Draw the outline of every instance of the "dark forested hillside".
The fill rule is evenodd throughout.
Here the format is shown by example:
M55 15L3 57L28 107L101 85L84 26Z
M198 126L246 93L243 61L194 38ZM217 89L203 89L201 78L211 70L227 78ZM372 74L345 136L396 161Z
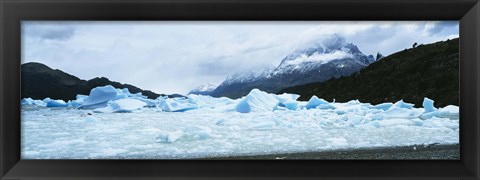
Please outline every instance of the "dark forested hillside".
M459 105L459 40L457 39L449 40L426 45L419 45L418 47L404 50L383 58L363 69L358 73L345 77L341 77L337 79L331 79L322 83L312 83L304 85L291 87L281 90L279 93L287 92L301 95L300 100L307 100L313 95L332 101L334 99L338 102L343 102L356 99L374 104L386 102L394 102L402 99L407 102L414 103L417 107L421 106L424 97L427 97L435 101L435 106L440 107L448 105Z
M21 94L22 98L45 99L43 98L49 97L55 99L72 100L76 99L76 94L81 94L88 95L92 88L99 86L111 85L118 89L128 88L131 93L136 93L140 92L149 98L155 99L160 95L148 90L143 90L130 84L122 84L118 82L112 81L106 78L96 78L86 81L64 72L58 69L54 70L47 66L41 63L29 62L21 65Z

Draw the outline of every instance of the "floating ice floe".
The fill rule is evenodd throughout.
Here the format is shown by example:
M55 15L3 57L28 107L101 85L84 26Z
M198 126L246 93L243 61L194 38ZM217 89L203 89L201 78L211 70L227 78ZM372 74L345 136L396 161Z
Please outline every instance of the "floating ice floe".
M45 103L46 103L46 107L67 107L68 105L68 104L64 102L66 101L60 100L55 100L48 98L47 98L42 101Z
M297 100L300 96L296 94L292 94L285 93L278 95L275 96L279 102L278 105L278 107L284 107L286 109L293 110L297 110L299 107L299 103ZM282 108L278 108L280 109Z
M31 98L25 98L21 100L21 104L24 105L31 105L42 106L46 106L46 103L44 101L40 100L34 100Z
M308 109L316 108L323 109L334 109L335 107L333 106L328 102L323 99L319 99L316 95L312 96L305 106Z
M424 106L425 112L426 113L432 112L437 110L434 106L434 101L430 99L425 97L423 102L422 104L423 108Z
M243 113L255 112L264 111L273 111L275 107L279 104L280 101L275 97L275 95L264 92L257 89L253 89L249 94L242 98L242 99L237 105L235 108L236 111Z
M398 101L390 107L390 109L393 108L399 108L412 109L414 105L414 104L403 102L405 101L401 100L399 101Z
M100 108L95 109L94 112L99 112L106 113L110 112L123 113L131 112L135 110L138 110L148 105L144 102L136 99L126 98L127 99L122 99L111 101L106 107Z
M188 99L181 97L177 97L179 98L170 98L162 99L164 98L158 99L158 107L164 111L169 112L182 112L190 110L197 109L198 107L198 105L194 103L193 103Z
M390 107L394 104L389 102L387 103L383 103L373 106L373 108L378 109L386 110L390 109Z
M448 118L457 118L458 120L459 112L459 107L457 106L449 105L443 108L439 108L438 110L422 114L420 117L422 119L429 119L433 117Z
M79 108L86 109L91 109L102 108L107 106L107 102L117 97L117 89L110 85L105 86L93 88L90 93L88 97L85 99L83 103Z

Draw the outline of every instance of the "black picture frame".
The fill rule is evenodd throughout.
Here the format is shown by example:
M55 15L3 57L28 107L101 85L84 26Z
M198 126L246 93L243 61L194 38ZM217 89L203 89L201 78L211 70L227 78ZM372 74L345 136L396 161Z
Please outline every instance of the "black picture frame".
M0 0L0 116L0 179L86 179L90 178L101 179L270 179L426 179L480 179L479 115L480 91L479 75L480 27L480 4L478 0L334 0L166 0L49 0ZM244 160L240 161L222 160L197 161L191 160L20 160L20 54L21 45L20 38L20 24L22 20L240 20L394 20L460 20L460 144L461 156L460 160L439 160L419 161L403 160L399 161L383 160L368 161L362 160L349 161L345 160L299 161L262 161Z

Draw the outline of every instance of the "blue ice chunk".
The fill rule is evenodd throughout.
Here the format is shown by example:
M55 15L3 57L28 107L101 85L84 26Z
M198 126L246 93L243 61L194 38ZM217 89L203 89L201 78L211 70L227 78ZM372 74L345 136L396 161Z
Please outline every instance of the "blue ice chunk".
M393 107L388 110L382 113L381 113L384 117L389 118L416 118L420 116L422 114L417 111L410 109L397 107Z
M89 97L84 100L83 104L79 108L89 109L93 109L106 106L108 101L109 101L116 98L117 96L117 91L113 86L109 85L106 86L93 88L90 92Z
M78 107L82 105L80 102L76 101L68 101L67 104L68 106L73 107Z
M46 102L45 102L41 100L35 100L31 98L25 98L21 100L21 105L31 105L42 106L46 106Z
M76 96L76 100L75 101L83 102L84 100L88 98L88 96L86 95L77 94Z
M156 101L152 100L153 99L140 98L136 97L138 98L133 98L139 100L147 104L145 105L148 107L156 107Z
M80 107L83 103L86 98L88 98L88 96L79 94L76 96L76 100L69 100L67 103L69 107Z
M290 110L294 110L298 109L298 102L293 100L288 100L282 103L284 107Z
M429 119L435 116L438 116L438 112L436 111L431 112L425 113L420 116L420 119Z
M294 110L298 109L298 102L296 101L300 96L301 95L294 94L282 93L284 94L276 95L275 94L275 98L279 101L278 106L283 107L290 110Z
M438 109L436 112L438 112L437 117L443 118L458 119L459 115L459 106L449 105L443 108Z
M423 108L424 106L425 112L426 113L432 112L437 110L434 106L434 101L426 97L425 97L423 102L422 104Z
M21 101L21 105L33 105L33 101L35 101L31 98L23 98Z
M351 100L346 103L350 105L361 104L361 102L357 99L355 100Z
M392 106L401 108L412 109L414 105L414 104L403 102L405 101L402 100L398 101Z
M387 103L383 103L375 105L372 107L370 108L378 109L387 110L394 104L389 102Z
M319 109L335 109L335 107L333 105L329 104L321 104L316 107Z
M255 112L269 111L273 111L277 105L278 105L279 101L275 96L275 95L264 92L257 89L252 89L251 92L240 101L234 109L238 112L244 113Z
M66 101L60 100L50 100L52 99L48 100L47 99L46 104L47 102L46 107L67 107L68 105L68 104L64 102Z
M314 96L316 95L312 96L305 106L307 109L311 109L316 107L320 105L328 104L330 103L322 99L320 99L316 96Z
M130 97L126 94L117 94L115 98L113 98L117 100L118 99L124 99Z
M191 103L188 99L182 98L168 98L164 99L160 98L161 99L157 99L158 103L158 107L160 107L163 111L170 112L184 112L190 110L198 109L198 105Z
M235 108L237 112L246 113L252 112L251 111L251 107L247 101L243 101L242 99L241 103L240 101Z
M112 110L112 112L125 113L140 109L147 105L146 103L137 99L132 99L128 98L126 99L122 99L113 101L110 105Z

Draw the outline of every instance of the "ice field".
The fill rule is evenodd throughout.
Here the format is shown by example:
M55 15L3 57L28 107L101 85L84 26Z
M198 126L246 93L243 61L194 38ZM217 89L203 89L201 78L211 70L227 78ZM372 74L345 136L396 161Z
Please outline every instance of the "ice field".
M403 101L373 105L355 100L344 103L328 102L314 96L307 102L297 101L298 95L290 94L275 95L266 93L256 89L252 90L249 95L236 100L197 95L190 95L184 98L174 98L160 97L155 100L148 99L140 94L131 94L125 89L116 89L111 86L95 87L88 96L79 95L76 100L67 102L47 98L43 100L22 99L22 116L21 155L23 159L175 159L284 153L371 147L386 147L412 145L445 144L459 144L459 108L455 106L436 108L432 99L425 98L422 108L415 108L410 104Z

